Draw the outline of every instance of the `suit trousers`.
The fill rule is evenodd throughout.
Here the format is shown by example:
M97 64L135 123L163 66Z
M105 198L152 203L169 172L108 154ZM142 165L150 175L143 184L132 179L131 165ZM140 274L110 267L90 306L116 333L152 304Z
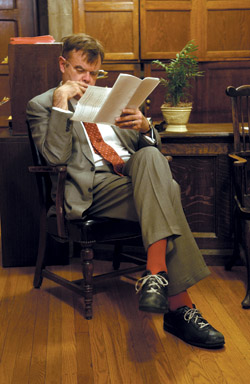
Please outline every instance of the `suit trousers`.
M133 154L125 164L123 170L124 177L117 176L112 169L112 165L106 165L96 168L93 192L93 202L90 208L84 213L101 217L107 217L125 219L139 222L141 226L143 243L146 250L148 246L161 239L167 238L166 264L168 269L169 279L169 295L175 295L185 290L210 274L209 271L188 225L182 206L179 185L173 179L168 161L157 148L149 146L141 149Z

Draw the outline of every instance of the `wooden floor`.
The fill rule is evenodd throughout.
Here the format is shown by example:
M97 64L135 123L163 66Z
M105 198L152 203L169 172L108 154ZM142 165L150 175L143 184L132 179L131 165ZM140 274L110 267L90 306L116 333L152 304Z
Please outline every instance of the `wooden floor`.
M212 275L190 289L193 301L211 323L225 335L226 345L222 350L210 351L190 346L163 331L162 315L145 314L138 311L138 299L134 291L134 285L131 281L123 279L106 283L99 288L94 300L94 318L88 321L83 318L82 298L45 279L40 290L33 289L32 284L34 267L0 269L0 383L31 384L55 384L59 383L82 384L122 384L213 383L246 384L250 382L250 311L241 309L240 303L244 295L245 289L244 285L245 271L244 267L235 267L232 272L227 272L221 267L211 267ZM65 267L56 269L67 270L61 274L75 278L79 275L78 267ZM99 260L96 264L96 270L110 268L110 263Z

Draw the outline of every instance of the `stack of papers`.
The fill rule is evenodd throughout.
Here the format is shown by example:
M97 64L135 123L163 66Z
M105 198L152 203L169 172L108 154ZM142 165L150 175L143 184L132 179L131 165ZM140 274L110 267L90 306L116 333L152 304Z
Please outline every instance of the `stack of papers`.
M128 108L135 109L141 106L146 98L154 89L158 85L160 81L158 78L148 77L141 79L129 74L120 74L112 88L105 87L91 86L89 85L86 91L77 104L74 114L71 119L77 121L81 121L94 123L115 124L115 119L121 115L123 109Z

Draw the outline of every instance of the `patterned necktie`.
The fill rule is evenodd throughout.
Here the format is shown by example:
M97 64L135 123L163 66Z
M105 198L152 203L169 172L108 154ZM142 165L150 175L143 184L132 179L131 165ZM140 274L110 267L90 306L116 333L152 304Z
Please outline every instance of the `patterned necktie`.
M97 153L102 156L105 160L112 164L114 170L118 175L123 176L122 171L123 166L125 162L124 161L117 153L113 148L104 141L100 132L96 124L92 123L85 123L84 121L84 125L92 145L96 153Z

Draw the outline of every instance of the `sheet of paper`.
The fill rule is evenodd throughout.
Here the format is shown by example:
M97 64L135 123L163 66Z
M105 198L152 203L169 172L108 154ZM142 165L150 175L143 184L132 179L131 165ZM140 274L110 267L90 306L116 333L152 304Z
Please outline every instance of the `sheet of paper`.
M73 116L70 120L78 121L93 122L98 112L101 108L105 101L112 88L104 87L92 86L88 86L87 90L78 102Z
M97 122L102 123L115 124L115 118L120 116L122 111L126 106L128 102L134 93L136 88L137 88L141 81L139 78L130 75L124 74L120 74L112 89L112 91L109 95L98 114L96 117Z
M140 106L141 106L145 99L153 90L159 83L159 78L148 77L143 79L139 86L135 91L134 94L129 101L129 103L125 106L128 108L136 108Z

